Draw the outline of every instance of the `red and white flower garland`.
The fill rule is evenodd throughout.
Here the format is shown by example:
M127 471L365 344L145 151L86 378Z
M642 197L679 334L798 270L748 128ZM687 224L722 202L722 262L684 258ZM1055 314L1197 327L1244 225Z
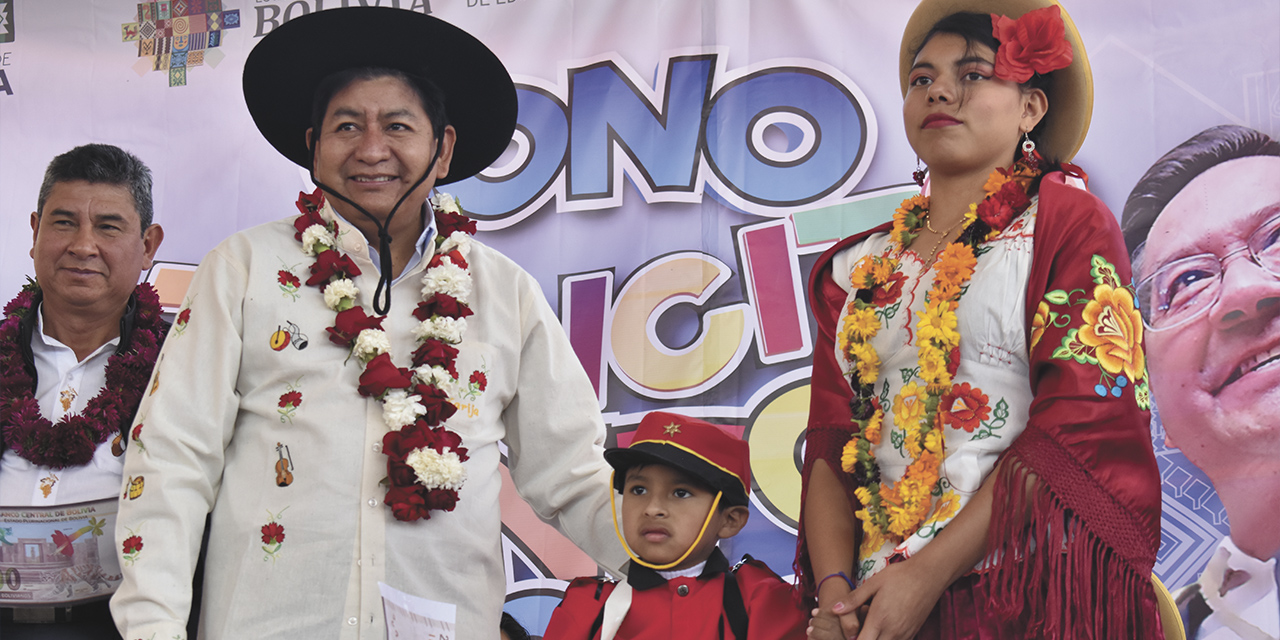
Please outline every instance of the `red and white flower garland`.
M431 199L437 230L435 251L422 278L422 301L412 313L421 323L412 330L419 345L412 358L413 369L398 367L390 359L390 340L381 326L386 316L369 316L357 302L359 290L352 278L361 274L359 268L337 249L338 223L325 220L319 213L325 199L319 189L312 194L301 194L297 205L302 213L295 221L296 236L306 254L317 257L306 285L320 287L327 306L336 312L335 324L327 329L331 341L348 348L364 367L357 392L382 401L383 419L390 430L383 438L383 453L389 457L386 502L398 520L430 519L430 510L452 511L458 500L458 493L465 481L468 453L459 435L441 425L457 411L450 393L457 381L456 359L471 311L467 304L473 285L467 261L476 224L462 214L452 196L440 193Z

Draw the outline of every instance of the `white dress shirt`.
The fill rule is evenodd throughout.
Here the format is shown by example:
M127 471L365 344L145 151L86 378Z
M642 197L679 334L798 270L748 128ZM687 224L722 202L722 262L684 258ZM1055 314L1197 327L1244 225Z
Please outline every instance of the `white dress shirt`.
M1224 537L1208 563L1200 579L1201 593L1213 611L1203 622L1197 635L1200 640L1280 640L1280 598L1277 591L1277 558L1263 561L1242 552L1229 537Z

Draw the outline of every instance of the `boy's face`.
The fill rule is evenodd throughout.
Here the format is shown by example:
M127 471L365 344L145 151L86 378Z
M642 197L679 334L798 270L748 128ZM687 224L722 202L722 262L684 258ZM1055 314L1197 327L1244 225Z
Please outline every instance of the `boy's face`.
M680 558L696 541L716 496L679 469L660 464L630 467L627 471L623 489L622 526L627 544L640 558L653 565L666 565ZM712 516L706 533L685 560L671 569L684 569L696 565L709 557L718 539L732 537L746 524L747 507L735 506L717 510Z

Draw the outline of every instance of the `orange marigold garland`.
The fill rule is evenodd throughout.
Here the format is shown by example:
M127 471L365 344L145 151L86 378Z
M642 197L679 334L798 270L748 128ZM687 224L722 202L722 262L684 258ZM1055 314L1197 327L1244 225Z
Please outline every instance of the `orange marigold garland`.
M871 342L887 319L900 294L905 275L899 272L900 257L925 225L929 203L927 196L917 195L905 200L895 212L890 237L891 255L867 256L856 263L850 281L857 292L844 317L838 334L841 350L850 366L849 376L854 395L851 404L855 433L841 452L842 469L856 476L861 485L854 491L863 507L856 512L864 531L862 555L866 556L890 540L900 542L921 527L934 509L934 493L941 494L939 471L944 449L940 407L943 396L952 393L952 381L959 364L959 336L956 309L968 283L975 272L980 245L994 237L1031 205L1027 190L1041 170L1020 162L1010 169L994 170L985 185L986 199L969 207L959 238L945 247L936 257L934 282L927 293L925 309L917 320L918 380L909 381L895 397L891 406L897 428L903 432L903 448L912 458L902 478L894 484L883 480L873 449L881 443L884 409L873 388L879 377L880 359Z

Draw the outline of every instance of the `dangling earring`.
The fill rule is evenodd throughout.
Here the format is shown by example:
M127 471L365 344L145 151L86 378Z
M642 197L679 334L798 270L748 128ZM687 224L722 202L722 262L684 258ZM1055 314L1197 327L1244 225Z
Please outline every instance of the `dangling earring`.
M917 157L917 169L912 174L913 179L917 185L923 188L928 169L922 167L919 157Z
M1029 136L1029 132L1024 132L1024 138L1021 147L1024 161L1029 165L1034 166L1038 164L1040 157L1036 150L1036 146Z

